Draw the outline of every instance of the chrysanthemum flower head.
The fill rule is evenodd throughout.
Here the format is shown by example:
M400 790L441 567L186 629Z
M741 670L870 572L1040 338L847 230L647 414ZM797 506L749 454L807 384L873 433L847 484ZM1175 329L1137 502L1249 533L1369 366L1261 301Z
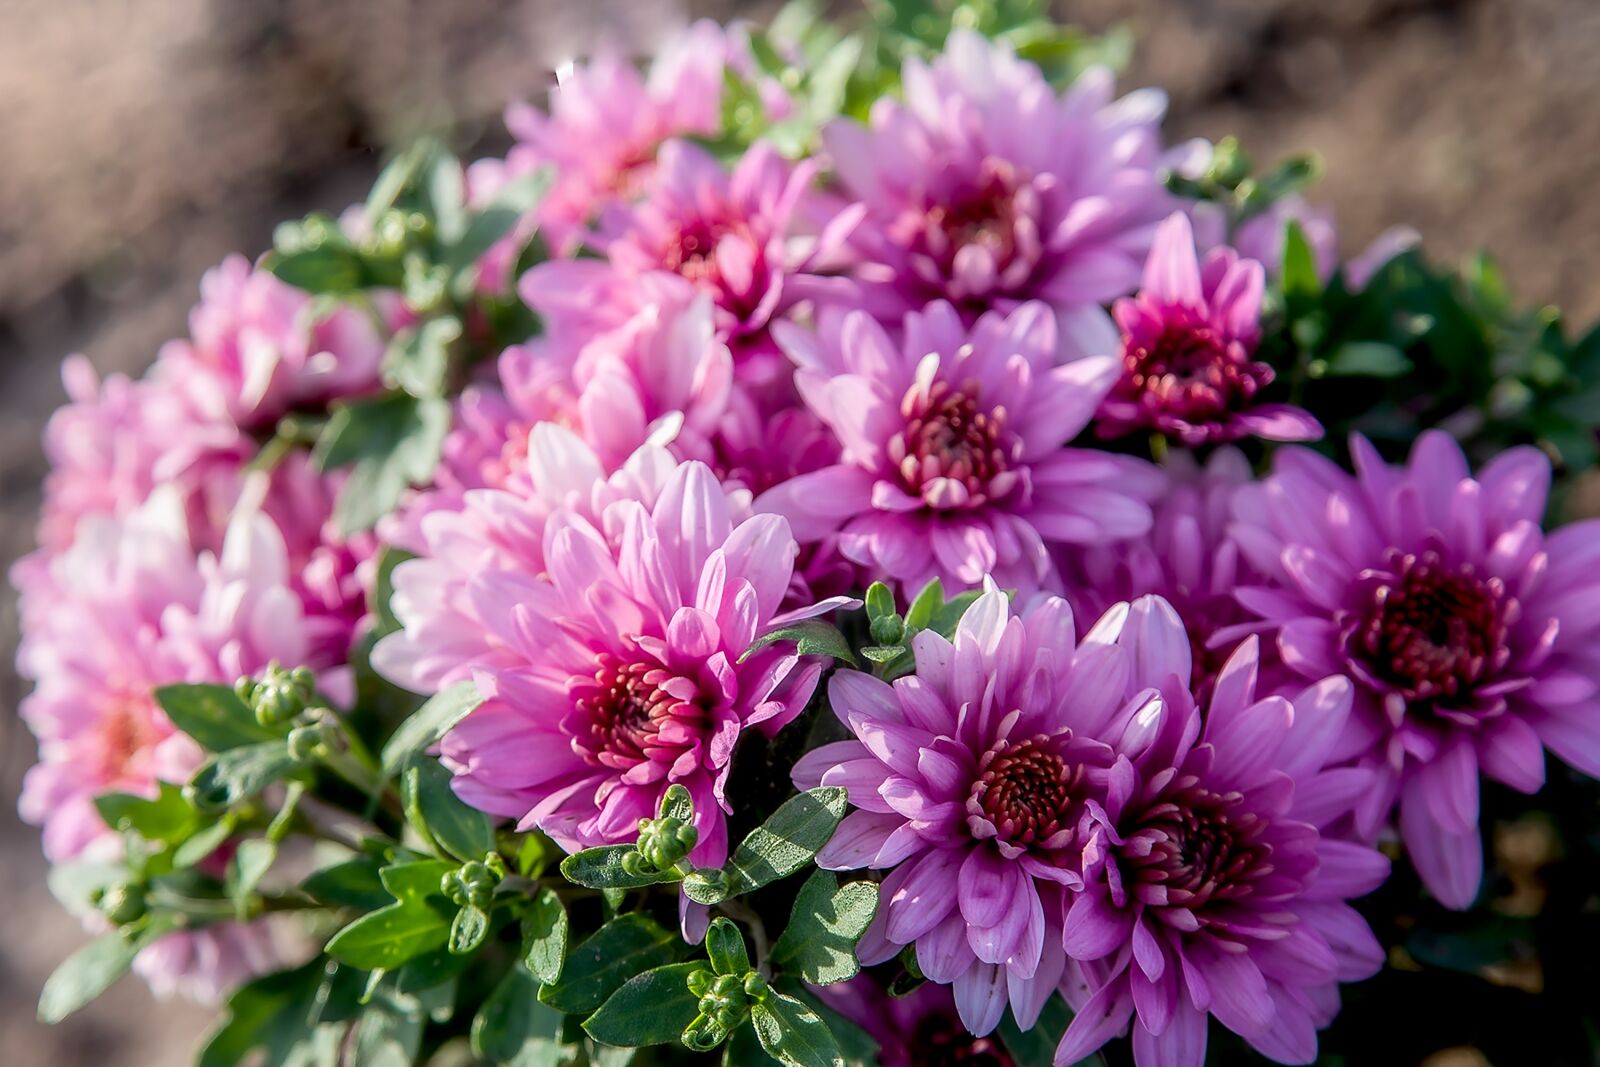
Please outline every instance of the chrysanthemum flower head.
M1159 226L1137 297L1117 301L1113 314L1121 332L1120 351L1123 374L1098 413L1097 432L1107 438L1143 430L1157 431L1190 446L1254 436L1275 440L1306 440L1321 437L1321 427L1309 413L1290 405L1262 403L1259 394L1276 379L1272 367L1256 359L1264 281L1263 265L1222 246L1209 252L1202 263L1197 255L1192 227L1186 214L1175 213Z
M914 944L920 969L933 981L952 985L961 1019L976 1035L992 1032L1009 1002L1020 1026L1031 1027L1066 967L1060 924L1068 888L1080 885L1079 862L1088 801L1104 793L1115 753L1103 739L1141 732L1159 718L1162 699L1157 690L1134 681L1159 673L1143 670L1137 626L1077 634L1070 608L1059 597L1041 596L1013 614L1005 594L990 585L962 617L950 641L929 630L913 638L916 673L888 684L862 672L840 671L829 684L830 705L857 739L820 747L804 756L793 770L797 786L845 785L853 808L817 861L827 869L887 869L877 918L858 947L862 962L873 965Z
M865 262L858 275L880 316L895 317L937 298L949 301L967 315L1041 299L1071 322L1104 322L1100 306L1135 289L1155 224L1175 205L1162 186L1159 129L1166 99L1151 89L1114 101L1111 73L1101 68L1088 71L1059 98L1036 66L1018 59L1009 48L965 29L951 33L944 53L929 66L915 57L904 64L904 102L886 97L875 103L868 128L840 119L825 130L826 146L847 193L866 204L868 214L851 242Z
M1056 1064L1073 1064L1131 1025L1137 1064L1200 1067L1205 1061L1207 1016L1213 1016L1270 1058L1285 1063L1309 1063L1316 1057L1316 1033L1337 1011L1337 982L1367 978L1383 964L1383 949L1346 900L1374 890L1388 874L1387 860L1374 850L1321 834L1321 828L1346 816L1372 779L1362 768L1327 769L1350 707L1350 684L1336 675L1306 688L1291 699L1256 694L1257 652L1253 637L1240 645L1213 683L1203 718L1189 688L1188 640L1178 617L1164 601L1146 600L1138 660L1166 677L1162 715L1113 743L1117 757L1093 806L1082 857L1083 888L1073 893L1063 928L1065 950L1076 964L1064 989L1077 1011L1056 1055Z
M878 1063L883 1067L941 1067L949 1063L963 1067L1015 1067L1015 1062L995 1035L976 1036L967 1030L956 1011L954 1000L949 987L929 982L902 996L889 995L877 981L863 975L851 981L818 989L817 996L843 1016L863 1028L878 1044Z
M583 227L608 203L631 197L652 171L658 146L670 137L688 134L713 135L720 127L724 71L728 48L723 30L711 21L699 21L664 45L645 74L616 49L602 49L586 62L558 69L556 87L551 91L548 112L523 104L513 105L506 114L506 124L518 141L490 182L480 175L477 184L487 185L546 166L553 167L555 182L537 211L539 227L551 247L563 253L571 251Z
M442 742L443 761L456 773L456 789L469 803L540 828L570 849L634 839L639 818L651 816L668 785L683 783L694 797L700 840L693 855L698 863L721 863L727 844L722 791L735 743L745 728L773 733L801 711L820 674L819 666L777 646L743 658L755 638L773 626L789 584L796 548L781 517L767 515L736 521L742 502L727 495L705 464L676 465L649 502L631 496L606 500L599 470L592 458L586 468L570 463L544 470L543 477L573 486L569 494L552 487L548 499L572 498L579 506L557 508L543 519L541 561L489 549L487 536L468 562L470 529L448 525L443 514L428 517L451 561L471 572L464 589L434 579L451 577L438 561L415 561L396 569L396 607L408 631L385 640L404 653L396 657L380 646L378 662L402 665L409 676L449 678L452 671L469 670L487 699Z
M1511 448L1474 477L1458 445L1440 430L1421 435L1406 466L1389 466L1365 438L1353 438L1354 477L1311 451L1280 451L1271 478L1236 494L1233 538L1265 581L1239 590L1239 600L1277 642L1285 665L1309 678L1342 672L1355 682L1357 708L1338 751L1378 772L1378 783L1359 809L1363 831L1374 833L1398 799L1400 833L1425 884L1445 904L1462 909L1473 901L1482 877L1482 848L1478 824L1479 772L1530 794L1544 783L1544 746L1587 774L1600 774L1600 719L1594 713L1600 664L1592 640L1599 625L1600 523L1579 522L1547 535L1541 529L1551 475L1547 458L1533 448Z
M185 393L201 414L251 430L269 429L280 416L297 408L376 389L384 345L370 316L352 306L318 314L311 296L235 254L202 278L200 303L190 312L190 336L164 345L153 375Z
M761 497L757 507L786 515L802 543L837 534L843 556L914 591L936 575L955 588L975 586L988 573L1007 586L1030 592L1054 581L1048 542L1097 543L1138 535L1149 528L1149 500L1160 491L1161 478L1154 468L1130 458L1061 447L1081 432L1118 373L1109 355L1057 364L1057 322L1043 304L1024 305L1008 315L988 313L969 329L950 305L939 302L907 317L898 343L865 312L823 316L819 335L780 328L779 339L799 368L796 379L807 406L830 427L842 446L841 462L781 484Z

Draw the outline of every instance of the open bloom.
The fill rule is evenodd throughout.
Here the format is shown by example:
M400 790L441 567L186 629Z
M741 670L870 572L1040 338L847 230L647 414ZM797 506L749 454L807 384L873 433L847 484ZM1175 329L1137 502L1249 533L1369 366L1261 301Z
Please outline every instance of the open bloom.
M1595 715L1600 659L1594 652L1600 600L1600 522L1579 522L1547 535L1541 529L1550 476L1548 460L1534 448L1511 448L1474 478L1458 445L1440 430L1421 435L1406 466L1389 466L1364 438L1353 437L1354 477L1311 451L1280 451L1270 478L1235 495L1233 537L1265 581L1239 590L1239 601L1261 620L1253 625L1276 637L1285 665L1307 677L1343 672L1356 684L1356 709L1338 752L1377 772L1377 783L1358 811L1363 832L1374 833L1398 799L1400 833L1425 884L1445 905L1469 906L1481 881L1482 853L1478 823L1479 771L1525 793L1544 783L1543 745L1587 774L1600 774L1600 716Z
M1322 835L1321 828L1345 816L1371 783L1371 773L1358 768L1325 769L1350 708L1350 684L1335 675L1288 699L1256 696L1256 641L1246 640L1215 679L1204 716L1189 695L1189 646L1180 619L1164 601L1148 598L1123 611L1140 630L1139 662L1164 679L1162 709L1113 742L1117 756L1083 830L1082 888L1072 893L1064 925L1065 952L1078 964L1065 991L1077 1010L1054 1059L1060 1065L1074 1064L1132 1024L1134 1059L1142 1067L1200 1067L1204 1064L1208 1014L1279 1063L1309 1063L1316 1058L1316 1029L1330 1023L1338 1008L1337 983L1369 977L1383 965L1383 950L1347 899L1367 894L1385 879L1389 864L1376 850Z
M1289 405L1261 403L1259 394L1275 380L1274 370L1256 358L1264 283L1263 266L1224 247L1212 250L1202 263L1197 256L1189 217L1177 212L1159 226L1137 297L1118 300L1113 313L1121 334L1122 376L1098 412L1097 431L1104 438L1153 429L1191 446L1252 436L1276 440L1306 440L1321 437L1321 426L1309 413Z
M736 507L705 465L692 461L674 468L651 505L625 497L596 508L582 506L602 483L597 472L556 467L544 476L571 479L578 507L556 509L544 522L542 567L478 552L475 571L457 597L467 606L427 629L428 603L401 607L412 630L405 640L440 678L470 670L486 700L445 738L441 752L462 798L484 810L517 818L523 828L538 827L569 849L633 840L639 819L653 814L666 787L681 782L694 798L700 839L692 855L698 864L719 864L728 850L722 793L735 744L746 728L773 734L802 710L820 675L820 665L778 645L741 659L757 637L774 626L797 550L782 518L765 514L734 523Z
M252 430L269 429L284 413L375 389L385 345L369 315L349 305L320 313L312 296L236 255L206 273L201 284L201 302L190 312L190 336L164 345L153 374L185 393L201 415Z
M1054 582L1049 542L1098 543L1139 535L1151 524L1148 501L1161 491L1156 469L1128 457L1061 447L1083 429L1117 374L1116 361L1105 355L1057 365L1057 321L1042 304L1028 304L1007 315L989 312L968 329L950 304L938 303L907 317L900 344L865 312L823 316L820 335L780 328L779 341L799 367L796 380L807 406L830 427L842 446L841 462L781 484L758 498L758 509L784 513L802 543L837 535L842 555L913 590L937 575L954 587L973 587L991 572L1003 585L1031 592Z
M614 204L604 211L591 242L606 258L552 261L531 270L526 287L538 292L551 330L578 327L604 317L606 304L629 303L639 275L658 270L679 275L713 300L718 335L749 360L768 357L757 370L769 376L778 370L764 335L769 322L797 303L828 293L839 282L820 273L838 262L841 241L859 216L858 208L829 212L809 190L818 166L814 160L790 165L767 143L755 144L730 171L703 149L675 139L661 146L655 170L635 204Z
M1107 634L1096 628L1079 639L1066 601L1039 596L1014 615L993 582L963 615L950 640L925 630L912 639L917 672L888 684L862 672L841 671L829 683L830 706L857 738L808 752L793 769L796 786L846 786L853 808L817 859L824 869L886 869L878 914L857 949L863 963L875 964L914 944L920 970L935 982L952 985L959 1016L974 1034L988 1034L1009 1003L1020 1027L1031 1027L1066 968L1060 924L1069 887L1078 887L1085 802L1104 793L1115 754L1102 737L1119 738L1160 712L1157 690L1142 685L1136 630Z
M1102 305L1135 289L1155 225L1176 205L1162 185L1159 125L1166 106L1162 94L1148 89L1113 102L1112 75L1102 68L1088 71L1059 99L1038 68L970 29L951 33L944 53L930 67L914 57L904 64L904 102L885 96L874 104L869 128L841 119L825 129L825 142L846 192L866 205L868 216L851 241L864 262L857 274L876 314L891 320L934 299L948 300L969 317L989 308L1007 310L1026 300L1044 300L1063 317L1068 334L1076 324L1104 324Z
M488 195L507 179L551 166L555 181L536 211L539 228L553 248L564 254L574 250L584 225L606 204L630 197L651 171L658 146L671 136L687 134L713 135L721 126L720 105L728 46L722 29L710 21L699 21L663 45L647 73L642 74L628 58L613 49L602 50L586 62L561 68L546 111L524 104L513 105L506 113L506 124L517 141L505 160L475 165L468 177L478 196ZM500 247L501 256L488 267L501 280L510 268L511 242Z

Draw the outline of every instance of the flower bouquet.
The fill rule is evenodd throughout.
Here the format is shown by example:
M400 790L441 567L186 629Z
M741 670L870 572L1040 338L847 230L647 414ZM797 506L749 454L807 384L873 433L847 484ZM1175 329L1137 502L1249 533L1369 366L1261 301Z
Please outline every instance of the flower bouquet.
M18 564L26 721L40 743L20 807L42 830L55 893L93 935L45 985L41 1017L64 1019L132 969L154 988L223 1005L200 1065L996 1065L1308 1063L1323 1063L1398 1063L1458 1043L1545 1062L1585 1062L1597 1015L1582 978L1600 859L1600 524L1556 521L1597 451L1600 332L1572 342L1553 313L1517 311L1489 262L1441 271L1400 230L1342 260L1329 214L1304 198L1313 159L1256 171L1235 141L1169 143L1160 92L1112 88L1127 43L1058 27L1025 0L956 3L876 5L840 24L792 4L768 26L694 24L642 67L608 52L565 70L544 104L510 109L511 152L467 165L431 140L399 153L360 206L284 224L258 261L233 256L205 276L189 328L140 379L99 379L81 358L64 368L70 402L53 417L39 550Z

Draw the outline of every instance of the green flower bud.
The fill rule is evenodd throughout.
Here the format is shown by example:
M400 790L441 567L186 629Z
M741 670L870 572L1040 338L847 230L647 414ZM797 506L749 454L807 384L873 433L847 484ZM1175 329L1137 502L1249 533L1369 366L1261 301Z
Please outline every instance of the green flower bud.
M235 685L235 693L253 709L258 722L266 727L289 721L303 712L315 696L315 675L305 667L286 669L274 662L264 671L259 679L241 678Z
M143 887L132 883L124 883L108 887L97 902L100 911L113 923L120 926L135 922L147 913L147 905Z
M697 997L703 997L709 992L716 977L712 971L705 969L700 969L690 973L687 980L687 986L690 992Z
M714 1019L703 1013L693 1020L682 1034L680 1040L688 1048L693 1051L708 1052L719 1046L728 1034L728 1028L722 1026Z
M743 990L746 996L752 1000L759 1002L765 1000L769 994L770 988L766 980L758 972L750 971L744 978Z
M905 626L904 621L898 614L890 614L874 618L870 621L869 628L872 639L879 645L897 645L905 638Z
M332 749L336 738L336 729L331 723L314 723L295 727L290 733L287 740L289 753L292 759L301 764L308 764L324 758Z
M632 873L653 873L670 871L691 852L700 839L695 825L670 817L640 820L640 832L637 845L638 853L652 870L640 870Z

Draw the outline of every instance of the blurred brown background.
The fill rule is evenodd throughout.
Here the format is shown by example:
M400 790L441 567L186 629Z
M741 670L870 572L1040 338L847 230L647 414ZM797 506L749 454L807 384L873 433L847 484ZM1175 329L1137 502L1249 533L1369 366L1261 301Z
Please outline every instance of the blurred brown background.
M422 129L455 128L460 146L502 147L497 114L507 98L541 92L554 65L605 34L643 48L686 15L761 14L775 4L642 0L8 0L0 4L0 365L0 562L28 550L43 464L37 440L48 411L63 399L56 369L62 354L85 351L102 372L141 370L162 340L180 333L201 272L231 250L262 251L275 221L316 208L335 210L362 196L384 148ZM1315 148L1329 165L1320 195L1336 207L1351 252L1392 222L1415 224L1435 254L1454 258L1481 247L1500 257L1523 302L1560 304L1580 324L1600 314L1600 195L1600 0L1079 0L1056 4L1060 17L1100 28L1127 21L1140 42L1128 84L1163 84L1173 96L1173 136L1239 134L1258 160ZM143 1067L185 1063L208 1015L185 1005L155 1004L135 981L53 1031L33 1022L33 1005L44 976L80 939L74 924L48 900L35 833L13 815L18 780L33 756L32 741L11 715L20 687L9 669L17 627L8 589L0 595L0 1010L0 1061L20 1065Z

